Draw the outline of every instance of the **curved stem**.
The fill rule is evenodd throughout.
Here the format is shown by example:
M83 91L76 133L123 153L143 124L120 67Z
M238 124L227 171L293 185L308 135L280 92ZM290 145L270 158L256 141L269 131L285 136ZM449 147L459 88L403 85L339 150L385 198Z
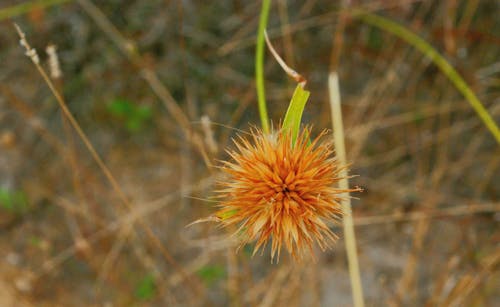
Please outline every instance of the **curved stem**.
M397 36L416 48L430 59L454 85L470 104L484 124L494 137L499 145L500 143L500 129L479 99L460 75L438 51L427 42L411 31L402 26L397 23L383 17L360 10L353 10L352 15L359 18L365 22Z

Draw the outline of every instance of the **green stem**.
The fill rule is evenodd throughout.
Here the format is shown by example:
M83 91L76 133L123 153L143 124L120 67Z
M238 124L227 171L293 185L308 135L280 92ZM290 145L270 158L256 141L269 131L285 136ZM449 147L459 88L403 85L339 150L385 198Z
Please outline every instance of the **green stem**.
M33 1L30 1L4 8L0 9L0 21L8 18L12 18L26 13L36 8L44 8L49 6L56 5L71 1L72 0L37 0Z
M268 117L265 97L264 78L264 47L265 45L264 34L267 24L270 8L270 0L263 0L262 3L257 39L256 54L255 69L256 85L259 111L262 127L264 133L269 133L269 121Z
M470 104L480 118L499 144L500 144L500 130L491 116L476 95L459 74L437 50L420 37L404 27L394 22L383 17L368 13L361 10L353 10L352 15L359 18L365 22L391 33L404 40L431 59L431 60L455 86Z

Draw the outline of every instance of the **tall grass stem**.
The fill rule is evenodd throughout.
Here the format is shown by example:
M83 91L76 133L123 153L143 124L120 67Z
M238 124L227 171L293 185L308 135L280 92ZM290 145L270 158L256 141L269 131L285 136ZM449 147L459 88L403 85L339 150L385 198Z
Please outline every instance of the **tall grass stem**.
M357 254L356 241L349 193L345 192L342 196L343 220L344 235L348 261L349 272L352 290L353 299L355 307L363 307L364 303L363 292L360 274L359 263ZM335 146L337 158L342 166L347 164L344 140L343 122L341 109L340 92L337 72L331 71L328 80L328 84L330 99L330 106L331 112ZM339 189L348 191L349 187L347 169L343 168L339 173L339 177L342 178L339 182Z

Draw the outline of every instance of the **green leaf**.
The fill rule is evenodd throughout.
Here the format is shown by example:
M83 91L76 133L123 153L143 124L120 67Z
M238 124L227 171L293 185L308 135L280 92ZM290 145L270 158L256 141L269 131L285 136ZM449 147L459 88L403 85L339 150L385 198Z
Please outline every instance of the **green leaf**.
M152 274L149 274L142 279L137 286L136 290L135 291L135 296L140 299L143 300L148 300L154 297L156 290L155 280Z
M293 95L290 103L287 110L283 123L283 133L288 133L288 129L291 129L292 137L292 144L294 144L298 135L300 127L301 121L302 116L304 108L310 95L310 92L303 89L299 83L296 88Z
M24 213L28 210L29 204L28 206L28 201L26 195L21 191L13 191L4 188L0 188L0 207L12 213L20 214Z
M121 98L117 98L107 105L108 110L111 114L124 122L125 126L129 132L139 132L143 128L144 124L150 120L153 115L151 108L148 106L140 106L130 101Z
M226 275L226 272L224 267L220 265L209 265L201 268L197 271L198 276L206 282L206 284L210 285L214 283L216 281L222 278Z
M108 104L108 109L111 114L118 116L129 116L133 114L134 113L135 105L131 102L125 99L117 98L112 101L112 102Z

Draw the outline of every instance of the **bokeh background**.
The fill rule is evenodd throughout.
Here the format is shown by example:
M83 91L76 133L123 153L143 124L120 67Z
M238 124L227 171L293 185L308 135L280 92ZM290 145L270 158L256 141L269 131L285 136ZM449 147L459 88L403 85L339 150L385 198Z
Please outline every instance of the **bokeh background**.
M316 261L295 262L285 254L277 264L270 261L268 250L251 258L251 245L235 253L238 243L228 237L228 231L210 222L185 226L214 212L213 192L219 173L216 160L227 158L224 150L238 132L259 124L254 79L254 53L260 1L68 1L60 0L24 1L0 1L0 306L352 306L352 300L341 225L332 225L340 240L328 251L315 250ZM500 234L499 230L500 148L463 96L433 63L405 41L348 15L351 9L361 8L393 20L427 40L454 66L498 123L500 118L500 3L493 0L393 1L297 1L277 0L272 3L268 31L275 47L287 63L307 78L311 96L302 121L314 125L315 133L331 126L327 81L329 70L336 66L340 79L348 160L351 164L352 184L365 188L352 202L365 298L368 306L492 306L500 304ZM96 163L77 133L63 116L58 103L18 42L12 22L19 23L31 45L38 50L43 68L50 70L46 47L55 44L62 76L54 80L69 109L117 182L115 186ZM270 115L276 124L283 116L295 85L266 52L266 89Z

